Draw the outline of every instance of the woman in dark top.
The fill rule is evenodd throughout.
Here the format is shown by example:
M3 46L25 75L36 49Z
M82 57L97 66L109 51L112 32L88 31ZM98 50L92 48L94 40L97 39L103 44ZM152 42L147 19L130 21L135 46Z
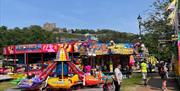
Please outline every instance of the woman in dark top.
M162 66L160 70L160 74L162 81L162 89L163 91L167 91L167 87L166 86L168 77L167 76L167 68L164 66Z

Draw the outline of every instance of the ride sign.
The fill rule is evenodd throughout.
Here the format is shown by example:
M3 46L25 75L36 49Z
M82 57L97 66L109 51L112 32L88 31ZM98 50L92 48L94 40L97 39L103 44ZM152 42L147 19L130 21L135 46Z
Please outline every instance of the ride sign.
M34 53L41 52L41 46L42 48L41 44L31 44L27 45L16 45L15 48L15 53L17 54L26 52L27 53Z

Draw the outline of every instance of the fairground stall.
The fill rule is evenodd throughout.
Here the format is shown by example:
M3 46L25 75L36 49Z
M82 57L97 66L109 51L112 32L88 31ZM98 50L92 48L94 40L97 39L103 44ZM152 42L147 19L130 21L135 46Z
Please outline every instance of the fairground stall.
M103 72L113 72L113 71L115 64L121 64L123 69L124 68L125 68L130 66L131 65L129 64L134 62L133 53L133 45L129 43L125 43L117 44L110 42L109 44L99 43L96 41L92 41L90 45L87 47L86 48L87 53L84 51L86 50L80 50L80 54L88 54L87 55L87 59L83 60L83 64L86 65L91 65L93 69L94 68L100 67ZM130 61L130 56L132 60L133 58L133 60Z
M33 44L15 45L11 45L4 48L3 53L6 58L6 60L4 60L3 68L1 68L1 73L5 72L5 71L10 65L8 64L13 64L12 69L9 71L18 72L25 72L32 71L36 70L37 74L40 70L41 72L46 66L47 68L48 63L52 61L51 60L55 59L56 55L57 52L59 47L63 47L64 48L72 55L74 54L72 53L77 53L78 51L78 47L77 49L78 43L63 43L61 44ZM10 59L13 59L13 61L10 61Z

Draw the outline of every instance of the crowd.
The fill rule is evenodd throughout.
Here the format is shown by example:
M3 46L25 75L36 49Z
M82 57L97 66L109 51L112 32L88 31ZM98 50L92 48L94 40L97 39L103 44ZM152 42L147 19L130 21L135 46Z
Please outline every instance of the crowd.
M167 79L169 78L168 73L170 69L169 66L168 62L162 61L161 62L156 64L156 66L158 69L158 73L162 80L162 89L161 87L162 91L167 91L167 86L166 88L167 84ZM145 63L148 62L144 60L143 62L142 60L142 63L140 65L142 76L142 78L144 82L144 86L147 86L147 74L148 72L152 72L152 68L150 66L149 68L149 63Z

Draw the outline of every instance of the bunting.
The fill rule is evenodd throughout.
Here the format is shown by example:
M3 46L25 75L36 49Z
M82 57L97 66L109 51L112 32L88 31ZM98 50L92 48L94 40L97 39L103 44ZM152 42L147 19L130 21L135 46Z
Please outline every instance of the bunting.
M168 6L166 10L174 10L176 6L177 0L173 0Z
M166 25L174 25L175 21L175 18L176 14L175 10L171 12L167 19L169 20L169 23Z
M167 19L169 20L169 23L166 25L172 25L174 27L176 24L175 25L176 21L177 16L176 18L177 14L176 15L177 11L177 0L174 0L168 5L167 10L171 10L171 11Z

